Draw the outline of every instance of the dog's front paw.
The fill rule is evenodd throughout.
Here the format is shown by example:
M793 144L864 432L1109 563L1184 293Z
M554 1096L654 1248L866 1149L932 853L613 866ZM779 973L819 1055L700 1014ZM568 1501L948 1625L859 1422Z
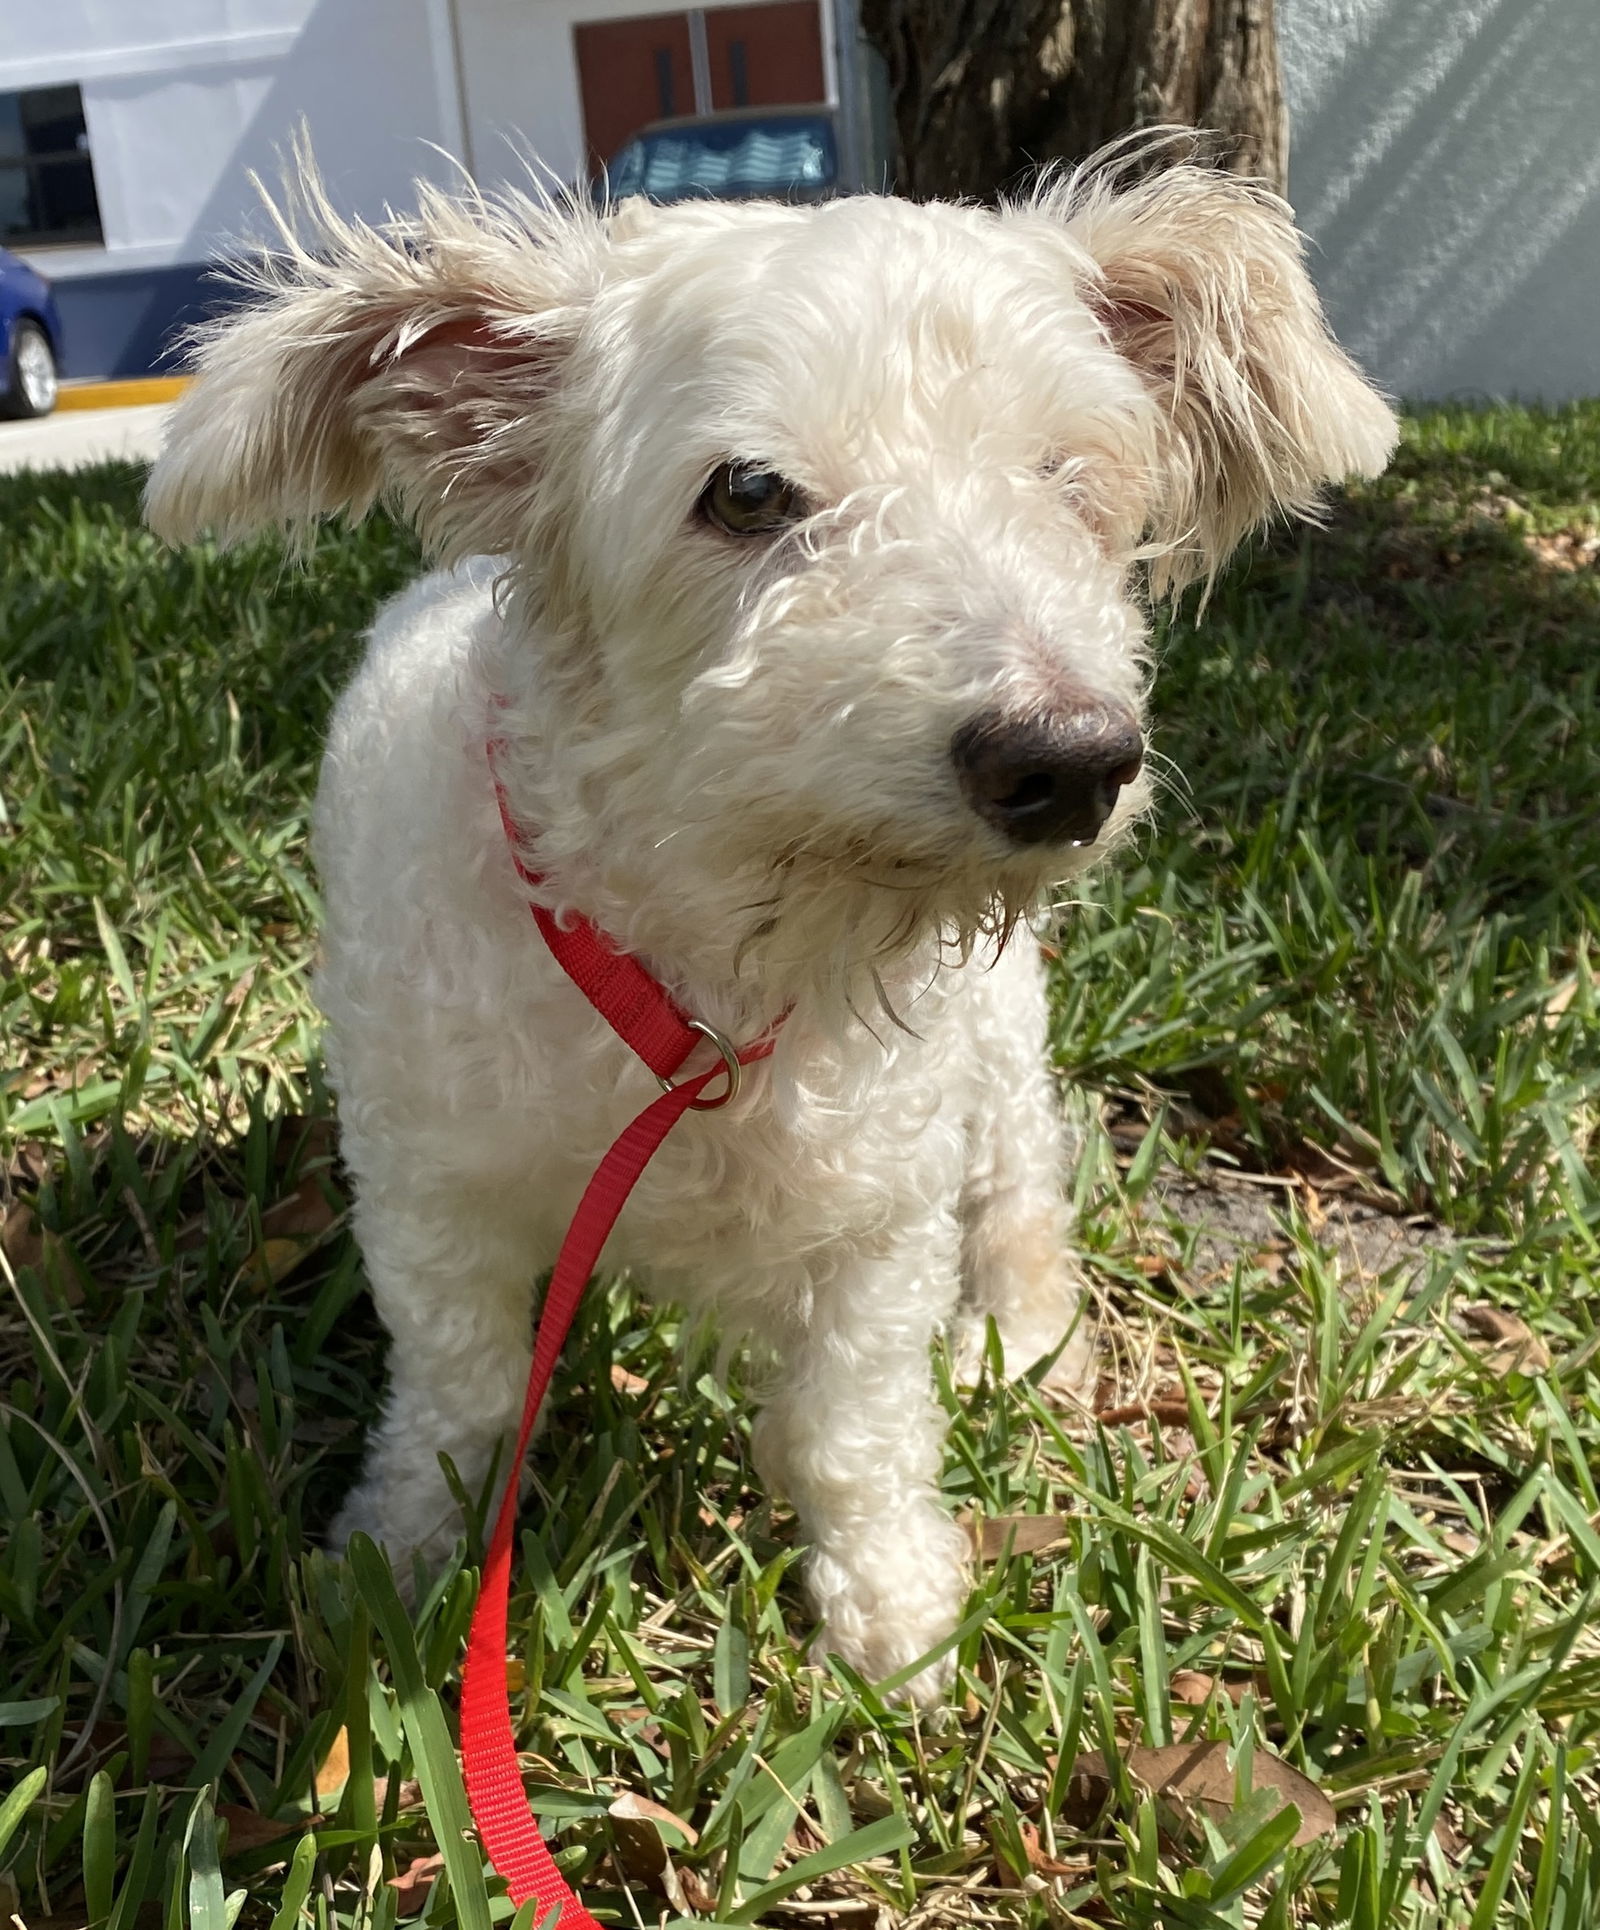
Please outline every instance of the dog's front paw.
M948 1628L933 1633L929 1642L914 1640L902 1645L889 1640L860 1643L826 1625L812 1645L811 1656L816 1663L823 1664L829 1656L837 1656L875 1686L894 1676L950 1632ZM948 1654L913 1675L891 1693L891 1700L911 1702L922 1709L936 1709L947 1703L955 1672L955 1660Z
M1006 1316L997 1320L1006 1379L1019 1380L1042 1360L1054 1356L1039 1385L1044 1393L1068 1406L1082 1406L1091 1400L1097 1378L1096 1350L1075 1307L1068 1307L1045 1318ZM951 1334L952 1365L958 1386L974 1387L982 1375L988 1338L988 1319L968 1314L958 1319ZM1076 1320L1072 1332L1066 1330Z
M1099 1374L1099 1362L1094 1344L1081 1322L1062 1342L1059 1329L1046 1345L1038 1345L1034 1336L1025 1336L1014 1342L1004 1334L1008 1370L1021 1375L1052 1353L1054 1358L1039 1382L1042 1391L1059 1402L1072 1407L1086 1408L1091 1406Z
M955 1629L966 1601L968 1542L963 1530L941 1512L914 1537L884 1533L873 1546L876 1560L846 1565L836 1557L818 1553L807 1572L811 1595L824 1623L812 1650L818 1659L834 1653L874 1685L893 1678L938 1647ZM944 1701L955 1673L955 1656L946 1652L894 1690L894 1695L927 1708Z
M409 1610L416 1602L419 1569L424 1574L441 1569L452 1556L462 1536L461 1522L452 1505L450 1519L424 1524L405 1519L402 1512L386 1506L382 1495L364 1483L350 1494L327 1530L326 1543L329 1553L343 1558L353 1534L364 1533L385 1552L398 1596Z

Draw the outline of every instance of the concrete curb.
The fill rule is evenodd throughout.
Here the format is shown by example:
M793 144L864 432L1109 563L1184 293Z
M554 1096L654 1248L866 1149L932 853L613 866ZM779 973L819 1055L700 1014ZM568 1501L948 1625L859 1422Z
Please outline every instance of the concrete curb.
M189 387L192 377L150 377L111 381L87 381L62 384L56 406L59 411L82 410L98 410L152 405L175 400Z

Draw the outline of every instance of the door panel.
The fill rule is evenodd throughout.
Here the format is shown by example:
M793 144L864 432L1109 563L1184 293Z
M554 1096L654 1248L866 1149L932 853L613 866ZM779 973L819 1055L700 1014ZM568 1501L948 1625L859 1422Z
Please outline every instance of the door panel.
M816 103L825 99L820 16L816 0L776 0L777 3L707 8L705 18L714 108Z
M651 121L695 112L688 18L683 12L577 24L574 29L584 123L592 173L609 160L632 134Z

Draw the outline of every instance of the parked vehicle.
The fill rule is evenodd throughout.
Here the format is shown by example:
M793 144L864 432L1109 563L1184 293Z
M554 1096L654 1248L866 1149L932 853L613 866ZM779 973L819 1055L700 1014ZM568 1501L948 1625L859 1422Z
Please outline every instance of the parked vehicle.
M0 248L0 417L16 419L43 416L53 410L58 396L62 346L61 321L48 282L19 258Z
M597 200L616 202L639 195L659 204L694 198L727 199L765 198L810 204L840 193L838 143L835 110L824 105L729 110L653 122L624 144L594 188Z

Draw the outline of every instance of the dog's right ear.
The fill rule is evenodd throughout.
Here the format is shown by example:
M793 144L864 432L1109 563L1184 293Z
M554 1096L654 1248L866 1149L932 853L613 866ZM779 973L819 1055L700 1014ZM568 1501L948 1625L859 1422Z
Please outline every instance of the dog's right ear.
M303 537L321 518L340 513L359 518L381 494L396 497L437 556L496 553L514 546L540 463L541 409L603 272L605 225L589 210L516 198L456 202L424 189L418 221L380 229L338 217L304 161L295 196L310 223L279 221L281 244L239 273L251 299L200 331L191 356L198 380L178 404L145 494L146 520L174 545L211 531L226 545L269 526Z
M1305 247L1286 204L1260 186L1209 167L1171 161L1195 148L1193 131L1168 129L1127 138L1073 174L1047 183L1020 217L1045 216L1079 255L1078 292L1100 324L1105 339L1137 374L1156 408L1157 432L1146 530L1154 546L1148 580L1158 594L1212 578L1230 552L1254 528L1279 512L1314 517L1325 483L1382 472L1396 443L1395 413L1331 337L1305 264Z

